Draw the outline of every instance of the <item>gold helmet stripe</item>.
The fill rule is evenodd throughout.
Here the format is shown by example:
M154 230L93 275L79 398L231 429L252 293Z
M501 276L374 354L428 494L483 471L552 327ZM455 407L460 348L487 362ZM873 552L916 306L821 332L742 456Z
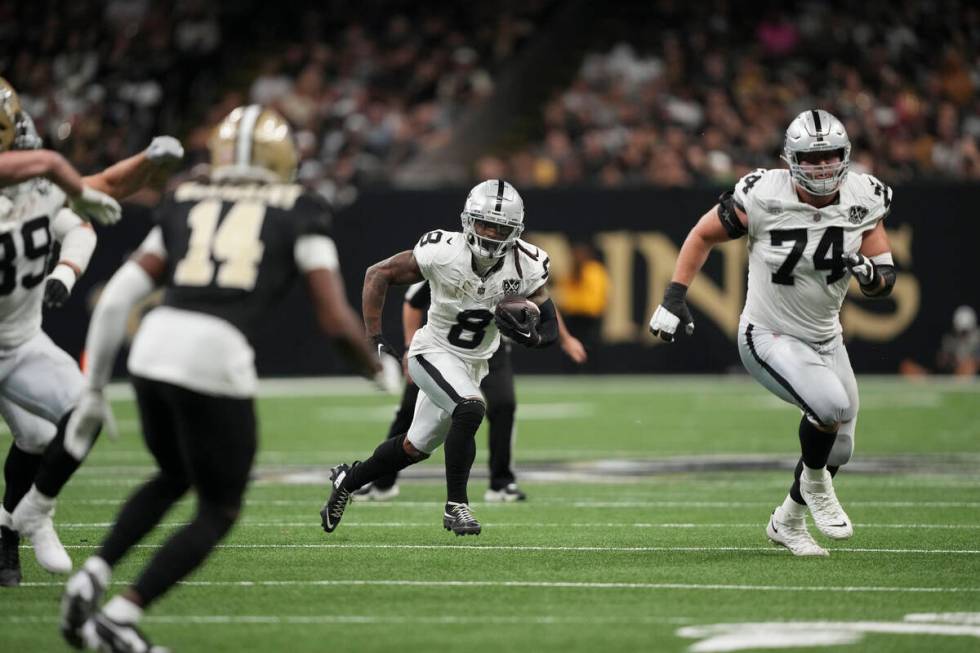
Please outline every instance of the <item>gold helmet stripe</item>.
M253 104L246 107L243 112L240 122L236 142L236 164L249 167L252 163L253 142L255 127L259 117L263 110L262 106L257 104Z

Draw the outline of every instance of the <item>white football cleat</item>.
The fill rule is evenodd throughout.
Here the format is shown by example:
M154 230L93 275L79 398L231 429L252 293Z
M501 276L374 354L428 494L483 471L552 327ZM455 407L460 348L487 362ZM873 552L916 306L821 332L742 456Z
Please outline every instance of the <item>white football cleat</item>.
M31 540L36 559L40 566L51 573L66 574L72 570L72 562L54 529L52 520L55 500L44 496L33 487L19 503L11 515L13 529Z
M781 516L782 511L778 507L771 516L766 529L766 534L771 541L788 549L796 556L829 556L828 551L817 544L808 531L803 517L795 518L785 518Z
M851 521L840 504L835 493L830 473L824 468L821 480L815 481L806 479L806 469L800 479L800 492L809 509L817 528L826 536L833 539L847 539L853 535L853 527Z
M353 501L375 501L382 502L389 501L399 496L400 490L397 483L388 488L378 488L374 483L370 483L350 494Z
M527 500L527 495L518 487L516 483L510 483L503 488L495 490L491 488L487 489L484 495L484 501L490 503L504 502L505 503L523 501Z

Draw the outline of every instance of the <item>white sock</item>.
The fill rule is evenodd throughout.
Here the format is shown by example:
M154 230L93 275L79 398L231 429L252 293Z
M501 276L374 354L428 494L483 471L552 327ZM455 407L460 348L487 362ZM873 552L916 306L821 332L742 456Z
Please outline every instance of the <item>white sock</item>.
M82 568L94 576L104 589L109 586L111 578L111 569L103 559L97 556L92 556L87 559Z
M788 493L781 506L781 516L785 519L799 519L803 518L807 510L806 506L797 503Z
M825 467L814 469L804 465L802 472L802 478L810 482L823 482L827 473Z
M132 624L136 624L140 619L143 613L143 609L119 594L110 600L105 606L102 611L108 618L117 623Z

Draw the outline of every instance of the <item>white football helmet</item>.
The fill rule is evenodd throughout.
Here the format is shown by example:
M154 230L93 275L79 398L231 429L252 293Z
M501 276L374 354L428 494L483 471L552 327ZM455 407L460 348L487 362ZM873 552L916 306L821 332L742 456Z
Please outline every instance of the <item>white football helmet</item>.
M791 122L785 133L784 150L783 158L789 166L792 178L803 188L814 195L823 196L831 195L836 192L847 173L850 161L851 145L845 127L841 121L827 111L817 109L802 112ZM808 153L840 151L840 163L819 165L804 164L800 157Z
M502 258L512 247L524 230L524 204L520 195L511 184L503 180L486 180L474 187L467 197L461 217L462 227L468 246L475 255L485 258ZM495 225L499 239L476 233L477 222Z

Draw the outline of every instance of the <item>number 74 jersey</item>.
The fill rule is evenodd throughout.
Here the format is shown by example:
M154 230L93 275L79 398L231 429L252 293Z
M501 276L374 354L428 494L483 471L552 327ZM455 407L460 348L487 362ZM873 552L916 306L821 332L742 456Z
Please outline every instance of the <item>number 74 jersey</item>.
M749 264L747 297L742 317L751 323L810 342L823 342L841 333L839 313L851 276L844 262L845 257L859 252L864 234L874 228L890 211L892 190L870 175L851 172L844 176L836 202L819 209L802 202L798 197L788 169L759 169L748 174L737 183L733 195L734 203L748 215Z
M500 336L493 318L493 311L499 302L509 296L528 297L546 283L549 275L549 257L542 250L520 239L483 277L474 270L473 256L462 233L437 230L423 235L414 249L414 256L423 276L430 282L431 300L426 325L416 332L409 350L410 355L438 352L450 352L467 361L488 360L499 347Z

